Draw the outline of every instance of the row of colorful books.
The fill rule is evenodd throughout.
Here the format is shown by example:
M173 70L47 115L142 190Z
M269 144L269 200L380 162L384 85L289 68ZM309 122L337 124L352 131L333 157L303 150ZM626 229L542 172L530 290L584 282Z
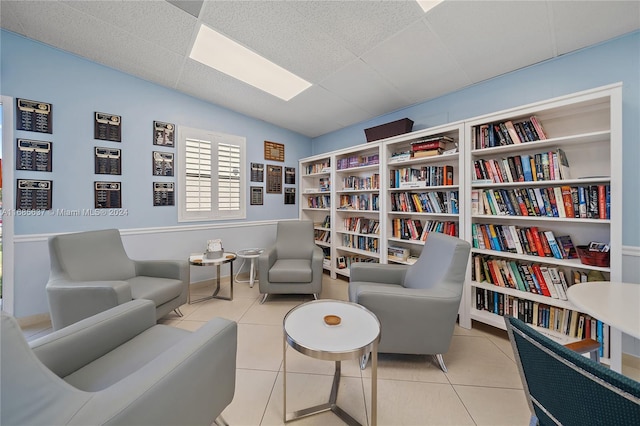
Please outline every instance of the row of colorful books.
M399 212L436 213L444 213L459 214L458 203L458 191L430 191L421 193L399 192L390 194L391 206L391 210Z
M342 246L349 248L353 248L374 253L378 253L379 242L379 238L346 234L342 234Z
M305 166L305 174L309 175L312 174L322 173L326 173L330 171L330 160L326 160Z
M543 152L532 155L526 154L510 156L505 158L497 159L480 159L474 161L475 178L481 180L490 180L495 183L513 182L541 181L571 179L568 160L565 152L559 148L555 151Z
M447 235L456 236L458 235L458 226L457 222L449 221L428 220L423 223L418 219L402 218L394 218L392 221L392 236L396 238L419 241L426 241L428 233L433 232L443 233Z
M321 242L330 243L331 239L331 233L328 231L318 230L314 230L314 239L317 241Z
M485 282L501 287L510 288L562 300L567 300L566 291L570 284L564 270L557 267L537 263L523 262L507 259L497 258L479 254L473 254L472 280L480 283Z
M379 194L363 194L351 195L341 194L339 201L339 209L346 210L368 210L379 211Z
M480 288L475 288L475 301L476 309L490 312L500 316L507 315L519 318L526 323L577 339L592 338L600 343L600 357L609 357L610 345L609 339L610 331L609 326L590 316L577 311L548 305L530 300L522 299L502 293Z
M358 232L364 234L379 234L379 220L371 219L363 217L348 217L343 220L344 228L345 230L353 232Z
M345 177L342 180L344 190L357 190L380 189L380 175L376 173L368 177L351 176Z
M316 196L308 197L307 199L309 208L330 208L331 204L331 201L330 203L331 197L328 195L323 195L321 196Z
M390 171L390 188L404 188L408 184L415 184L418 186L433 186L454 185L453 174L453 166L446 165L444 166L424 166L420 168L413 168L409 167L396 169Z
M370 155L361 155L351 156L339 159L336 160L338 170L342 170L356 167L360 167L379 164L379 154L372 154Z
M475 189L471 191L471 204L472 214L519 216L544 216L548 217L610 219L610 185L604 184L597 185L566 186L523 188Z
M541 231L536 226L526 227L521 227L513 225L507 225L472 223L472 243L474 248L484 249L507 252L543 257L553 257L559 259L574 259L579 257L569 235L555 236L551 230Z
M519 121L508 121L493 123L489 123L474 127L472 135L473 139L473 146L478 149L524 143L534 141L548 139L540 121L535 115L528 119Z

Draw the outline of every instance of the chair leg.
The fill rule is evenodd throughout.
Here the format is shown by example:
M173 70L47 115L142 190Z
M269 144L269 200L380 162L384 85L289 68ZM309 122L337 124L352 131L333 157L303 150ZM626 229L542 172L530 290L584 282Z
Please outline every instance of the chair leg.
M318 300L319 298L319 294L317 293L313 293L313 296L315 300Z
M181 312L179 307L177 308L175 308L174 311L179 317L183 317L184 316L182 312Z
M437 360L439 365L443 372L447 373L448 371L444 362L442 354L436 354L435 356Z
M217 426L229 426L229 425L226 421L222 416L223 415L220 415L215 419L213 424Z
M364 370L366 367L370 354L368 351L367 353L363 355L360 359L360 366L361 370Z
M267 299L268 295L268 293L264 293L260 301L260 304L264 304Z

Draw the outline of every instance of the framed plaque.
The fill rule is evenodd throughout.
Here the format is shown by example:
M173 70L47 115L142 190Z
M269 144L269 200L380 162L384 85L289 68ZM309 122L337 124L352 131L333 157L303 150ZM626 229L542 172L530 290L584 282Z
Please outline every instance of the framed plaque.
M153 182L153 206L175 206L175 187L173 182Z
M168 147L174 147L175 124L167 123L159 121L154 121L153 124L154 133L153 134L153 144L156 145Z
M296 178L296 169L293 167L286 167L284 168L285 172L285 184L295 184Z
M121 199L121 182L94 182L94 192L95 208L122 208Z
M267 172L266 193L282 193L282 167L273 165L267 165Z
M264 141L264 159L266 160L279 161L284 162L285 158L285 148L284 144L268 141Z
M285 188L284 191L284 204L296 204L296 189L294 188Z
M174 176L174 155L173 153L153 151L152 155L153 163L152 167L154 176Z
M251 163L251 179L250 177L251 182L263 182L264 180L264 164L262 163Z
M95 155L95 174L121 175L121 150L112 148L100 147L95 147L94 153Z
M116 142L121 142L121 122L122 124L121 116L107 113L95 112L94 117L94 139Z
M16 210L52 210L52 180L43 180L17 179L16 204Z
M52 134L52 104L43 102L17 98L16 101L16 129L44 133Z
M250 189L250 204L253 205L263 205L263 188L258 186L251 186Z
M24 139L17 139L16 162L16 170L42 171L47 172L52 172L52 143L47 141L43 141Z

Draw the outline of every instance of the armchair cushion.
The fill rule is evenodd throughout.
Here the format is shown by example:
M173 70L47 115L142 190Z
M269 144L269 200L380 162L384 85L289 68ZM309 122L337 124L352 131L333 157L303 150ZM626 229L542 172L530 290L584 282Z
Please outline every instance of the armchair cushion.
M144 276L136 276L125 281L131 286L131 294L133 299L145 299L152 300L157 307L173 299L182 292L183 282L175 279L160 278Z
M304 282L310 282L312 278L311 261L308 259L278 259L269 271L269 281L276 283L281 282L285 283Z

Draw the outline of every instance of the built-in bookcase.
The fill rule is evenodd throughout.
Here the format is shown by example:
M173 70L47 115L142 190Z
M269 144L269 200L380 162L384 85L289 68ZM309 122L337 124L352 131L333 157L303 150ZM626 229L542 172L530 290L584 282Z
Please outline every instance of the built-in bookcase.
M621 360L621 334L576 310L563 296L562 277L570 287L574 282L599 276L606 280L620 281L622 265L621 195L622 123L621 85L616 84L422 130L301 160L301 217L312 219L319 226L329 216L329 234L325 247L332 258L326 265L332 276L349 276L349 264L353 261L408 264L421 252L425 230L451 233L470 242L473 246L459 319L461 327L471 328L474 321L505 329L503 314L515 314L558 342L567 343L595 330L595 337L603 339L612 366L619 368ZM567 235L575 247L597 242L609 244L610 265L591 266L561 253ZM442 139L437 153L411 154L417 144L426 144ZM329 178L329 193L320 189L319 178ZM548 294L535 286L537 280L550 283ZM330 163L330 171L313 169L314 164ZM326 197L329 205L322 204L313 197ZM542 247L532 240L535 234Z
M594 337L603 341L605 359L610 356L614 363L620 359L620 336L609 335L608 326L574 309L564 293L564 288L594 275L606 280L620 281L621 274L621 87L610 86L478 117L465 122L465 163L469 182L462 202L469 206L463 220L465 228L464 234L473 245L467 288L468 320L460 324L469 328L471 319L505 329L502 315L509 314L520 317L544 334L564 343L587 337ZM568 238L574 246L582 246L594 241L608 244L610 248L610 266L588 266L561 249Z
M320 156L306 159L300 162L301 187L300 190L300 218L306 220L311 220L314 224L314 236L316 244L321 247L325 255L323 264L324 269L331 270L331 245L332 241L331 212L331 208L333 204L332 178L332 165L330 156Z

